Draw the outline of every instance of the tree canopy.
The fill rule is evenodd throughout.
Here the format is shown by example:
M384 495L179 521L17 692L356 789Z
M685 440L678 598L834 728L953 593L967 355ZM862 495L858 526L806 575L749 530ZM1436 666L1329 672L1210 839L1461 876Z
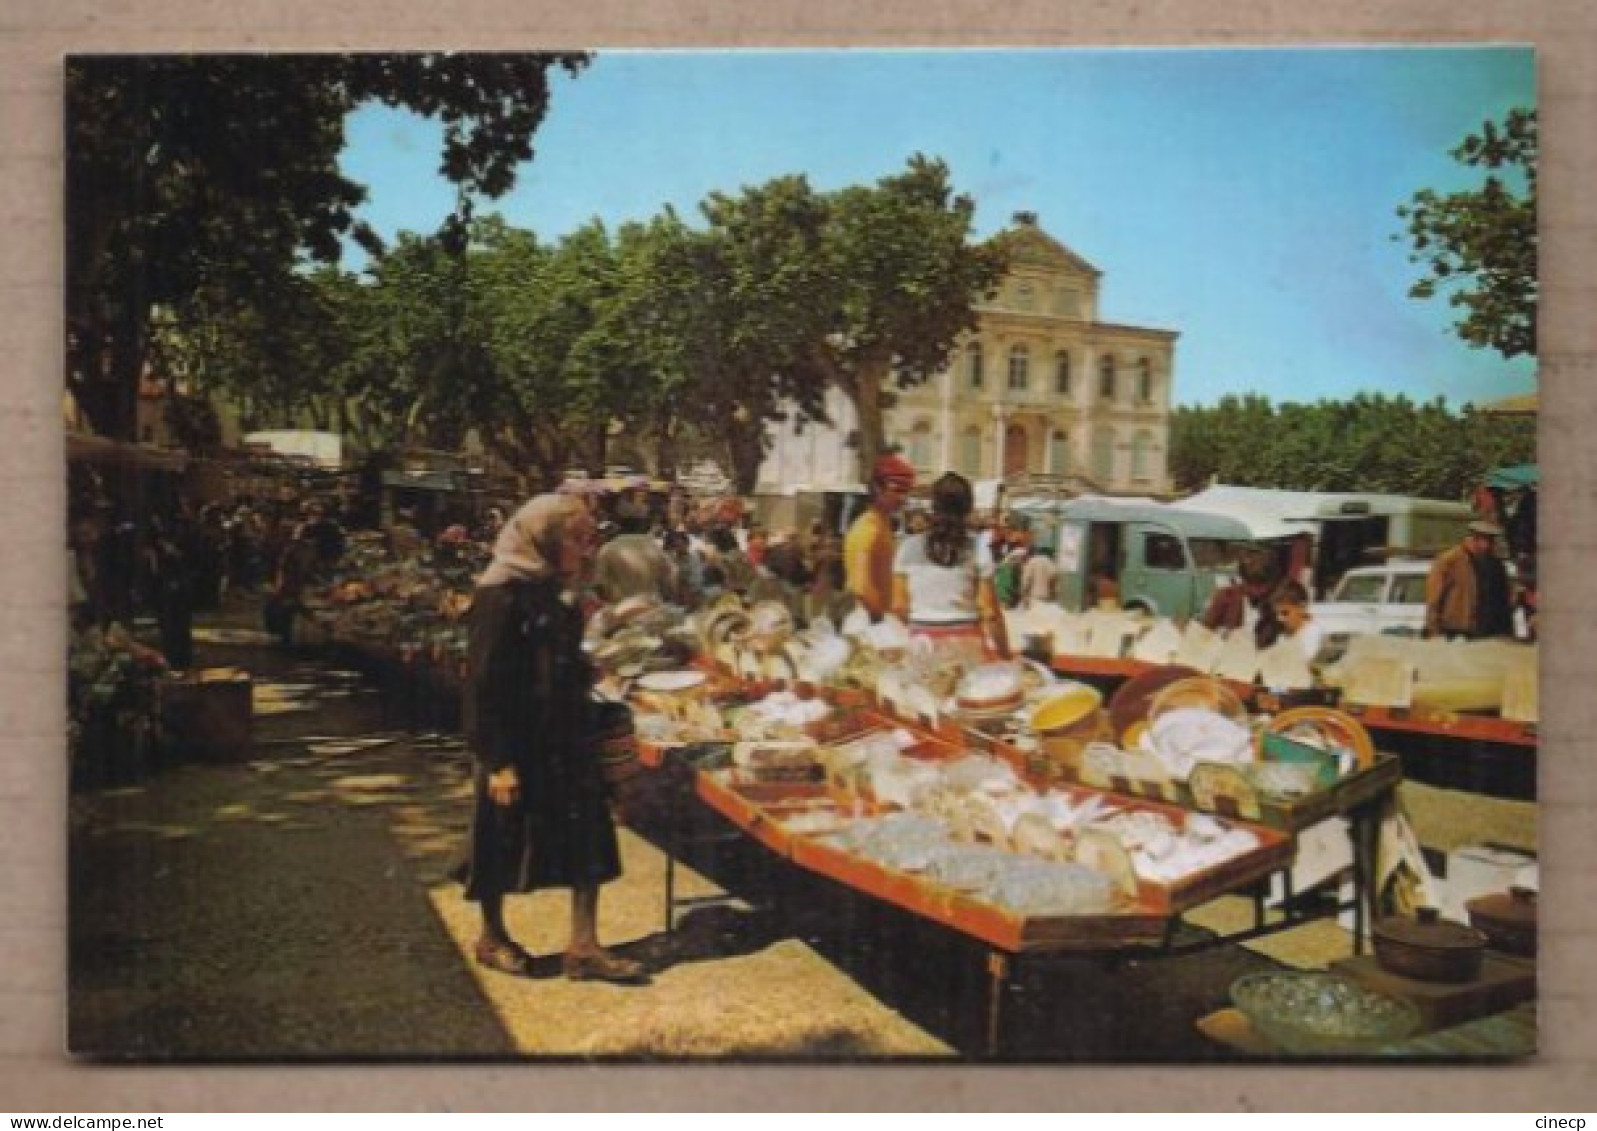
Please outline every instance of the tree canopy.
M968 243L971 203L952 194L942 163L915 158L903 174L872 185L822 194L797 174L705 198L696 226L669 209L611 231L596 220L552 244L495 216L449 222L434 236L403 235L358 278L332 267L295 274L276 290L248 301L227 288L201 288L183 308L189 333L182 372L247 406L270 403L369 442L452 447L471 429L502 458L551 482L579 463L602 472L615 424L652 447L655 471L670 474L685 443L718 454L740 492L753 492L775 421L824 421L827 388L838 385L860 406L860 457L867 466L881 446L882 407L891 385L908 386L942 369L955 336L974 322L973 301L990 290L1003 270L1003 252Z
M1178 490L1198 490L1214 480L1236 485L1312 491L1366 491L1436 498L1460 498L1479 483L1492 468L1535 460L1535 422L1476 413L1468 407L1455 414L1439 399L1419 405L1407 398L1363 393L1348 401L1274 404L1257 394L1225 397L1212 407L1178 407L1172 417L1170 472Z
M196 300L212 311L281 307L306 261L335 262L346 235L377 251L380 242L353 216L365 190L342 175L337 164L349 111L372 100L442 118L445 128L439 171L464 190L493 197L512 186L517 166L532 156L531 140L547 109L551 68L577 73L587 62L582 54L430 54L397 55L75 56L66 64L67 385L97 432L131 439L139 382L161 312L193 312Z
M1496 349L1506 358L1537 353L1536 318L1538 300L1537 179L1539 137L1536 111L1515 108L1499 123L1485 121L1479 133L1469 135L1451 154L1464 165L1487 173L1478 188L1448 193L1423 188L1396 212L1405 221L1411 261L1424 267L1426 274L1411 287L1410 296L1426 300L1446 293L1449 304L1462 312L1455 331L1471 346Z
M451 449L471 431L505 460L553 480L578 463L602 470L616 424L653 445L656 469L668 474L683 443L712 440L741 492L753 491L774 422L823 420L826 390L839 387L857 406L862 468L879 452L890 390L922 382L944 366L955 338L975 324L974 302L995 288L1007 259L1000 248L970 242L973 201L953 191L945 164L919 155L877 183L818 193L801 174L706 197L693 224L670 210L612 231L596 220L553 242L474 211L475 201L507 190L547 107L550 69L581 70L585 55L76 57L68 62L68 387L97 432L131 438L139 379L150 369L201 390L224 391L250 427L309 421L373 448L409 443ZM374 100L443 119L440 173L457 186L458 209L432 234L403 233L387 248L355 215L366 191L339 172L345 120L353 107ZM338 268L340 249L352 239L371 255L361 276Z
M944 368L959 336L977 325L975 302L994 293L1007 267L1007 256L997 244L971 242L974 200L953 190L945 163L916 154L902 173L883 178L874 185L845 188L830 198L823 244L828 288L817 295L830 319L830 332L814 344L810 362L825 379L849 395L858 413L860 476L865 480L884 442L884 413L894 389L913 388Z

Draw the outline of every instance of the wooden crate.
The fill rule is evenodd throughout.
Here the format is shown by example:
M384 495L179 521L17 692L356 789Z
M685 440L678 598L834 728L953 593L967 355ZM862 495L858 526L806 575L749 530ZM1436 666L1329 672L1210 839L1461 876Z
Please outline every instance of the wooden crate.
M206 762L237 762L247 760L252 753L252 680L248 673L235 669L204 669L165 684L162 689L162 716L173 750L180 758Z
M978 899L966 893L871 861L820 840L804 837L793 840L793 862L861 892L1009 952L1090 951L1156 944L1163 938L1166 917L1139 902L1128 903L1111 912L1089 915L1049 917L1027 916Z

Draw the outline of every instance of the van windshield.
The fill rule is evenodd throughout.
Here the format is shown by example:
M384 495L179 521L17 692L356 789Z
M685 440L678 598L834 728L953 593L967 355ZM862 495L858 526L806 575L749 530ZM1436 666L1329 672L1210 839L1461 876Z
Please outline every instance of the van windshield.
M1240 545L1234 542L1218 539L1191 538L1187 541L1194 560L1195 567L1202 570L1219 571L1235 570L1238 566Z

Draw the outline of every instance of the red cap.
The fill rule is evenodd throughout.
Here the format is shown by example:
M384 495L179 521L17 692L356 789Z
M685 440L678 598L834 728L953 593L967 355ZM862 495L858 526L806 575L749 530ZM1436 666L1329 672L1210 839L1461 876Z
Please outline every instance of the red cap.
M874 465L873 481L908 488L914 485L916 474L913 465L896 453L888 453L879 457Z

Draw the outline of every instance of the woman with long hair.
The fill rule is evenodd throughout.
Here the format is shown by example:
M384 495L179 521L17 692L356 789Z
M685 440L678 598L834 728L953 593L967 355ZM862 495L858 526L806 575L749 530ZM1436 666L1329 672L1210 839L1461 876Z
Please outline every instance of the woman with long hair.
M985 658L1010 659L1008 636L994 586L995 567L990 550L973 535L968 524L975 503L970 481L951 471L933 483L931 512L928 529L905 540L898 549L894 565L892 611L907 623L911 636L926 640L938 651L974 664Z

